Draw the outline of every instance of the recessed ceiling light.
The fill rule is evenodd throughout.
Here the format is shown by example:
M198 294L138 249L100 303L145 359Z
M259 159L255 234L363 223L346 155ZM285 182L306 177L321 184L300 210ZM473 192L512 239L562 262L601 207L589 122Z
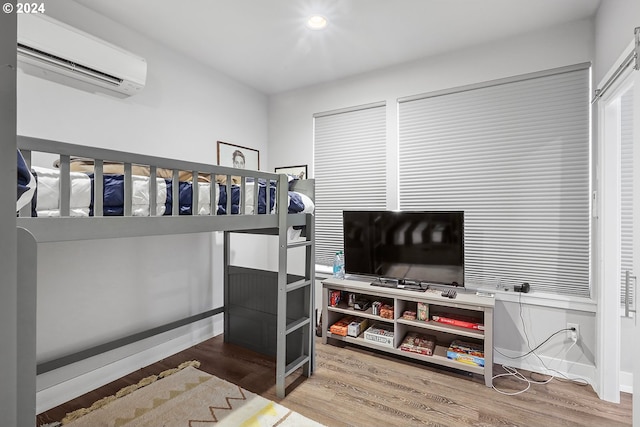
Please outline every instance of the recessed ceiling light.
M327 25L327 20L324 16L320 15L312 15L307 21L307 27L311 29L317 30L325 28Z

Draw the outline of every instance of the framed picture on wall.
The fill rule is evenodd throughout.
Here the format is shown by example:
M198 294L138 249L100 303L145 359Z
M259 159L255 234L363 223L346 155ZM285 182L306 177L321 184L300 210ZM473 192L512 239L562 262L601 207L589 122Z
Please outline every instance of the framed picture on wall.
M307 165L298 165L296 166L292 166L276 167L274 173L291 175L296 177L299 179L307 179Z
M259 151L254 149L220 141L217 141L217 164L223 166L255 170L259 170Z

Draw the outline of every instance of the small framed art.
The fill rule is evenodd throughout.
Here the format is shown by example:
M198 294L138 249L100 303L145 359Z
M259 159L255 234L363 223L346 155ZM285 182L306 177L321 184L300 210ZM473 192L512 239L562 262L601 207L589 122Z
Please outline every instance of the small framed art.
M259 151L251 148L241 146L220 141L217 141L217 159L218 165L245 169L259 170Z
M293 166L275 167L275 173L281 174L281 173L294 176L298 179L307 179L307 165L296 165L298 166Z

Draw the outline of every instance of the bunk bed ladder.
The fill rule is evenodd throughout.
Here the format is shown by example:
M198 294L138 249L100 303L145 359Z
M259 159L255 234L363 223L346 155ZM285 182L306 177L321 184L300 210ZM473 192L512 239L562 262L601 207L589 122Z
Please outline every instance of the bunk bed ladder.
M314 352L313 316L314 304L314 262L315 258L314 247L314 216L306 213L305 240L299 242L289 243L287 237L287 215L279 215L279 228L277 312L276 393L279 398L284 398L286 393L286 377L301 368L304 376L308 377L312 374L315 362L313 358ZM287 265L288 253L289 249L305 247L305 273L302 279L288 283ZM288 295L294 292L303 292L303 315L296 318L287 303ZM287 180L279 179L277 207L288 206ZM301 337L300 341L296 340Z

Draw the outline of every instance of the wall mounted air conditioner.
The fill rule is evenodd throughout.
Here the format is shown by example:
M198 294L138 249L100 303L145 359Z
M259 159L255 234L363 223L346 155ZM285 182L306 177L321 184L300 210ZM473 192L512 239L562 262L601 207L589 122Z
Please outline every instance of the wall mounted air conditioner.
M26 73L91 92L100 92L123 98L140 92L145 86L147 67L145 59L91 35L44 15L30 14L20 14L18 21L18 38L17 57L19 67Z

